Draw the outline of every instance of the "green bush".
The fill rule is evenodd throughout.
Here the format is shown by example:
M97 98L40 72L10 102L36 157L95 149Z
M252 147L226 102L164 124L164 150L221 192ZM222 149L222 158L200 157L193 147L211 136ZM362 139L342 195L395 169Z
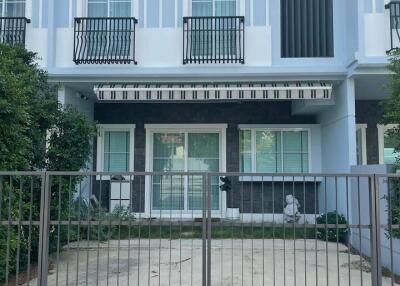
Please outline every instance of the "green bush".
M388 214L389 226L394 225L400 225L400 178L395 177L387 178L388 184L388 190L390 193L390 195L385 195L384 198L387 202L387 210ZM388 238L400 238L400 229L394 228L389 227L386 234Z
M382 124L400 124L400 49L393 49L390 54L388 68L390 71L390 81L388 85L388 89L390 92L390 96L383 101L382 104L384 111L383 117L381 121ZM385 196L390 213L388 213L388 224L391 225L400 224L400 184L398 178L390 178L390 196ZM392 141L395 143L394 149L397 153L400 152L400 141L398 140L400 137L400 125L390 129L386 132L396 139ZM388 237L396 238L400 238L400 229L388 229L387 232ZM395 164L394 172L400 168L400 158L397 156Z
M317 237L322 240L326 240L328 241L346 243L348 238L349 230L346 228L317 228ZM335 225L337 224L342 226L347 224L346 218L342 215L336 212L328 212L330 213L323 214L317 218L316 223L319 224L326 224Z
M46 72L38 67L36 54L28 51L23 46L12 46L5 44L0 44L0 171L30 171L46 169L50 171L78 171L85 168L91 152L91 146L90 141L95 134L95 125L85 115L70 107L63 107L58 104L57 93L57 86L48 83L48 77ZM37 261L38 245L38 226L33 226L30 233L28 226L2 225L0 229L0 282L5 280L6 272L12 276L18 269L22 272L27 267L28 249L30 245L31 263ZM4 175L0 180L0 221L6 221L10 218L14 223L21 219L28 221L31 209L33 221L38 221L40 212L40 180L34 180L32 202L30 195L31 186L29 181L15 175L12 179ZM64 220L68 217L67 206L70 202L67 185L62 179L56 179L53 183L50 191L51 207L51 217ZM57 247L57 242L64 243L68 240L66 228L52 226L50 230L50 251L54 251ZM61 188L61 205L58 201ZM73 179L72 183L73 187L78 181ZM19 251L19 263L17 266L17 255ZM22 196L17 190L23 189Z

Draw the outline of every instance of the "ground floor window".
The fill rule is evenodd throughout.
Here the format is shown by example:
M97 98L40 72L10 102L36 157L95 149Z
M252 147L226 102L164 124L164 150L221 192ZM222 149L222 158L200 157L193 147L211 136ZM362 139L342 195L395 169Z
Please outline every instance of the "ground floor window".
M242 128L240 131L240 168L242 172L250 172L279 173L283 172L290 173L305 173L309 171L309 160L310 155L309 148L309 137L310 133L308 129L296 128L292 129L286 128L281 129L269 128Z
M158 128L149 130L148 140L150 140L149 153L150 157L148 160L150 171L159 172L200 172L204 171L215 172L221 171L222 163L222 144L224 131L204 128L198 129L190 129L191 127L182 129ZM152 177L151 188L151 208L154 210L164 210L189 211L202 209L203 193L203 176L184 176L158 175ZM219 184L217 180L212 183L212 208L218 211L220 203Z
M391 124L389 125L378 125L378 129L379 153L379 164L393 164L396 162L396 158L400 155L396 149L400 144L400 137L396 134L390 133L390 129L394 128L398 125Z
M97 148L97 171L112 172L128 172L133 171L134 135L134 125L98 125Z

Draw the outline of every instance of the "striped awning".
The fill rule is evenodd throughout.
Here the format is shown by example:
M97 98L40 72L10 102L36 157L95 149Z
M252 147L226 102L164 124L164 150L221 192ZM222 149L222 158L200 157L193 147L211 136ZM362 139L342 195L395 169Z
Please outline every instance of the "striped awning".
M95 86L94 90L99 100L110 101L204 101L227 100L285 100L304 99L308 100L313 99L331 99L332 85L327 83L297 82L295 83L253 83L227 84L223 83L197 84L178 84L174 83L168 84L113 84L105 85L103 84Z

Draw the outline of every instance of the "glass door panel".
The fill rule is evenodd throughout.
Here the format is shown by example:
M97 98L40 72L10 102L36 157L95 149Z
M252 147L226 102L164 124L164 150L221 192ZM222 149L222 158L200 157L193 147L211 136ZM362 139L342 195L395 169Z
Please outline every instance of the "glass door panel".
M202 172L206 171L215 172L219 172L220 160L220 144L219 133L153 133L153 156L152 160L154 172ZM159 175L153 177L152 186L152 206L153 210L184 210L189 211L202 210L204 188L203 183L203 176L182 176L178 175L174 176ZM212 210L219 210L219 181L216 179L211 182L212 194Z
M188 133L188 171L202 171L219 172L219 160L220 156L219 147L219 133ZM194 176L189 178L188 195L188 206L190 210L202 210L203 186L202 178ZM219 209L219 183L218 180L211 182L211 197L212 209L215 210Z
M173 172L184 171L185 162L184 145L184 133L155 133L153 139L153 172ZM153 192L153 209L158 210L184 210L184 193L185 187L183 176L153 176L152 188Z

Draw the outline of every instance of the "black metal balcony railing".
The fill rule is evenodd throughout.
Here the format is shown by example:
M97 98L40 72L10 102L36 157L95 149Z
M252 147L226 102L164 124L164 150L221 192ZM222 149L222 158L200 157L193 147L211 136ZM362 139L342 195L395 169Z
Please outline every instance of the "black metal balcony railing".
M221 17L183 17L183 64L218 63L239 63L244 64L244 16L225 16Z
M115 17L97 18L89 17L87 18L75 18L74 31L74 48L73 61L77 64L128 64L132 63L137 64L135 57L135 30L138 20L132 17L123 18Z
M0 43L5 43L14 45L19 44L25 45L26 31L26 24L31 22L30 20L24 17L0 17Z
M390 32L391 44L390 49L388 52L392 51L392 50L400 47L400 1L392 1L384 6L387 9L389 9L390 15Z

